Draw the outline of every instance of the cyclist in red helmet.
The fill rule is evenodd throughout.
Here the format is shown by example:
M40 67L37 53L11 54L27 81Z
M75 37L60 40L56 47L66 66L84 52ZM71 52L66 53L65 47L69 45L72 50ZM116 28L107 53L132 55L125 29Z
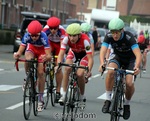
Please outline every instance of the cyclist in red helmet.
M138 44L142 54L142 62L143 68L142 66L143 73L146 73L146 69L147 57L147 52L149 51L148 46L148 44L146 43L144 35L140 34L142 35L139 35L137 40L138 42Z
M22 37L22 42L17 52L14 53L14 58L16 59L20 57L24 51L25 49L25 58L26 60L30 60L32 58L38 58L38 60L42 60L43 62L51 59L50 50L50 46L48 40L48 38L44 32L40 32L42 31L42 26L39 21L35 20L34 20L32 21L31 21L27 28L28 32L26 33L25 34L23 38ZM39 98L38 107L38 111L42 111L43 110L43 106L44 102L43 99L45 80L43 68L43 63L38 63L38 76ZM28 69L28 65L29 64L25 63L25 69L27 75ZM24 80L23 89L24 91L24 85L25 87L26 80Z
M60 49L61 42L63 39L65 35L65 28L64 30L60 24L60 19L56 17L51 17L47 20L47 24L44 28L43 31L47 34L51 47L51 51L53 55L57 55L58 56ZM56 76L56 95L55 102L58 103L58 101L61 96L60 91L62 80L63 74L61 73L57 73Z

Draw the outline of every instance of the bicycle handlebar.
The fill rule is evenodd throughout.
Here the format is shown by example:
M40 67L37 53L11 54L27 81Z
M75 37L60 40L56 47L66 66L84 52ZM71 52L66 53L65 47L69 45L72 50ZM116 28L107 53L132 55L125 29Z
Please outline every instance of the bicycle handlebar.
M89 69L88 66L79 66L75 64L77 63L69 64L68 64L60 62L59 64L58 62L58 69L57 69L58 71L61 66L68 66L69 67L79 69L77 68L85 69L88 73Z
M16 58L15 64L16 70L19 71L19 67L18 64L19 60L21 62L26 62L39 63L43 63L43 61L41 60L37 60L36 58L29 60L27 60L23 58L18 58L17 60Z
M134 74L134 71L133 70L129 70L119 69L111 67L105 67L106 69L111 70L118 71L122 71L128 73Z

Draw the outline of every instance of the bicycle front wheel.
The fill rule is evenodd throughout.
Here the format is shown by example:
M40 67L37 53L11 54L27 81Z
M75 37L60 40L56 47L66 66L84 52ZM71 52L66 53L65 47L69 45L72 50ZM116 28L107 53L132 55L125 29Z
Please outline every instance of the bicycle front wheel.
M23 111L24 117L27 121L29 119L31 111L32 105L32 97L33 91L31 87L31 83L32 79L30 75L31 74L29 74L26 80L25 89L24 88L23 102Z
M50 91L50 76L48 72L47 71L45 78L45 89L44 102L44 109L46 109L49 101L49 99L50 93L49 95Z
M71 109L71 121L75 121L75 119L77 115L77 113L79 106L80 96L79 98L80 94L80 93L78 85L76 83L76 86L74 86L73 91L73 97L72 104L73 102L72 106L73 105Z
M112 104L111 108L110 113L111 114L110 121L118 121L118 95L117 88L116 88L113 95L112 102L111 101Z
M72 103L72 99L73 95L72 90L70 87L70 85L68 85L65 98L63 109L62 121L68 121L71 115L71 108L72 104L70 103Z
M32 89L34 89L33 97L32 102L33 100L33 112L36 117L38 114L38 109L37 111L38 105L38 94L36 88L36 83L38 82L33 82L32 85Z

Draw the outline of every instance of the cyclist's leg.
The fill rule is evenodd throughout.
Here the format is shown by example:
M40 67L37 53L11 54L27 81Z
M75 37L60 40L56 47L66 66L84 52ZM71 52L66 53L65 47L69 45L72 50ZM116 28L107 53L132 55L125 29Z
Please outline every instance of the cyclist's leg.
M130 101L133 95L135 90L134 85L134 76L130 74L127 74L126 77L126 85L125 98L124 107L123 118L127 120L130 116ZM129 66L125 66L128 67L125 69L133 70L134 66L134 62L136 61L131 61L133 62L130 62Z
M61 103L65 102L64 101L67 88L69 79L69 75L71 71L71 68L67 67L65 67L63 74L63 80L62 84L63 90L62 96L58 102ZM75 57L72 51L70 50L72 49L70 49L66 58L66 62L64 63L71 64L74 62L75 58Z
M31 44L28 44L28 46L25 52L25 59L27 60L31 60L31 58L34 58L34 49ZM25 72L26 78L25 76L24 82L22 88L24 92L24 89L26 82L27 73L29 69L29 66L27 62L24 63Z
M59 100L61 96L60 91L62 82L63 74L61 70L58 74L57 72L55 76L56 76L56 97L55 102L58 103L58 99ZM55 55L58 56L60 49L60 43L56 42L58 43L51 42L52 46L51 44L52 48L52 52L55 57ZM57 59L56 58L56 60L57 60Z
M104 113L108 113L109 111L109 109L111 102L112 89L114 84L114 71L112 70L108 70L105 81L106 91L106 99L102 108L102 112ZM117 68L121 66L118 65L120 65L119 63L119 59L116 55L112 54L110 58L110 60L108 66L109 67Z
M39 61L37 69L38 75L37 81L38 83L38 94L39 92L38 98L38 102L39 100L38 105L38 111L42 111L44 107L44 99L43 98L45 86L45 78L44 71L43 67L44 69L44 64L40 62ZM35 56L39 59L37 60L41 60L41 55L44 55L45 54L44 47L35 47L36 49L35 53L36 51ZM40 53L39 51L40 49Z

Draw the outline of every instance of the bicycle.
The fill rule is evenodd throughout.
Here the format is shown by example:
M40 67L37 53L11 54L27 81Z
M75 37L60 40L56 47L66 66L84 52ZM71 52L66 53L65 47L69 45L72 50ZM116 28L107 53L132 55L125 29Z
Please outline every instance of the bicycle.
M113 94L111 102L110 110L109 112L111 116L110 119L110 121L119 121L120 117L123 117L122 110L123 112L123 106L125 99L124 100L125 88L125 75L126 73L130 73L132 74L135 72L132 70L127 70L114 68L110 67L106 67L106 69L110 70L114 70L115 72L115 80L113 88ZM103 70L105 70L104 68Z
M37 79L37 69L38 61L35 57L35 59L28 60L24 59L17 59L15 63L16 69L18 72L19 70L18 64L19 60L21 62L27 62L29 66L29 71L28 69L27 76L24 90L23 99L23 111L24 117L27 121L29 118L31 113L32 103L33 105L33 111L35 116L39 115L38 114L38 109L37 111L38 103L38 93L36 89Z
M79 66L75 63L71 64L59 63L58 65L58 69L62 66L67 66L72 68L72 70L69 76L69 81L67 89L63 108L62 121L68 121L68 118L71 117L71 121L75 121L75 116L76 118L77 111L79 107L80 97L80 92L78 84L77 76L76 73L77 69L82 68L80 69L85 69L88 73L88 67L83 66Z
M51 105L54 106L55 106L55 102L56 92L56 87L54 81L55 71L54 73L55 61L57 57L58 56L52 56L52 57L51 61L47 62L46 64L45 75L46 73L45 78L46 76L45 80L46 78L45 83L46 97L44 99L44 103L45 101L44 105L44 109L46 109L49 101L49 97L51 97Z

